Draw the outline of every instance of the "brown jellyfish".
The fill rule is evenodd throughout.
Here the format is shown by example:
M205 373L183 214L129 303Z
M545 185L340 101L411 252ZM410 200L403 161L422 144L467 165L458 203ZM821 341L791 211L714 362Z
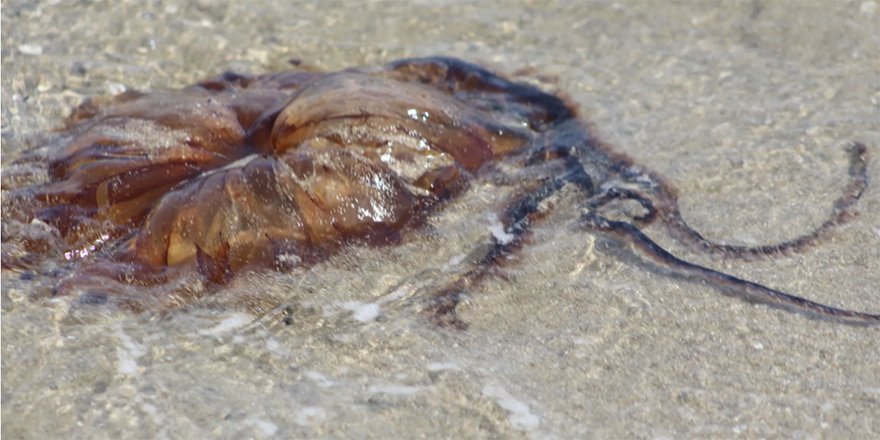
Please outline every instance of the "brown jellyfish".
M37 267L45 260L68 261L72 275L62 284L68 286L105 276L133 285L161 284L184 274L196 274L210 284L223 284L242 271L266 268L283 270L294 265L315 263L353 242L387 245L396 241L402 231L417 225L444 201L466 190L469 182L498 161L536 171L506 206L500 217L504 228L488 250L477 250L476 265L451 284L438 288L427 307L440 321L453 323L457 298L503 256L521 247L542 201L566 186L575 186L582 196L582 228L611 238L657 270L677 277L706 281L728 294L817 317L855 324L878 324L880 316L823 305L679 259L655 244L640 228L658 221L694 251L721 253L728 256L769 255L805 247L844 218L867 184L865 147L856 143L850 150L850 182L825 223L816 230L787 242L752 248L711 243L691 228L680 216L674 190L663 179L600 143L564 100L530 85L514 82L480 67L450 57L400 60L379 68L359 68L330 73L294 71L252 77L229 73L181 90L128 93L84 105L74 113L66 127L15 162L12 174L46 172L45 181L8 189L3 200L3 268ZM608 216L606 206L620 199L637 202L641 211L624 219Z

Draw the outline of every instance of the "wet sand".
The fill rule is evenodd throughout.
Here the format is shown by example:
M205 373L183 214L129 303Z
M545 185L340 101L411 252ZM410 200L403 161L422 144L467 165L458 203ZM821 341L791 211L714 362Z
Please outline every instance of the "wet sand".
M393 248L355 248L309 270L243 276L213 299L176 313L131 315L98 307L72 311L65 299L30 300L34 286L53 280L24 280L5 270L2 277L2 434L4 438L343 438L518 438L870 438L880 433L880 329L851 327L816 321L723 296L708 286L671 279L619 257L605 239L577 230L576 194L563 194L524 250L469 295L459 311L469 330L452 332L433 326L419 314L419 296L449 275L441 270L490 236L491 212L504 191L487 183L477 186L433 217L430 227ZM370 3L206 2L179 3L109 2L81 3L9 1L2 8L2 148L4 165L36 134L55 127L86 97L136 89L183 86L225 70L259 73L289 68L291 58L321 70L375 64L403 57L443 54L478 62L562 92L594 123L600 138L671 180L680 189L683 214L709 238L756 245L794 237L820 224L846 182L845 144L856 139L868 145L872 182L858 205L859 215L810 249L789 256L743 261L691 254L656 227L649 234L681 257L841 308L880 312L880 141L880 9L877 2L748 2L659 4L654 2L507 2L493 6L455 1ZM279 307L260 317L248 312Z

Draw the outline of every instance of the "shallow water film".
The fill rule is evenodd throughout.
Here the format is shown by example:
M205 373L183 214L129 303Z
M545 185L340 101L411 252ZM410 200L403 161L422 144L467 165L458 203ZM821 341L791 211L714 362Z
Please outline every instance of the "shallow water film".
M430 217L420 232L393 246L352 246L314 265L238 276L211 295L167 312L141 313L43 294L57 281L50 273L2 271L2 435L9 438L374 437L772 437L866 437L880 430L880 334L877 329L842 326L734 300L705 285L672 278L631 262L600 236L576 228L581 212L564 190L522 249L464 296L456 311L468 330L440 328L422 315L419 297L459 274L471 250L498 236L498 202L517 190L482 178ZM2 145L4 186L16 177L6 167L40 135L56 128L88 97L162 88L181 88L227 70L256 75L290 69L292 63L323 71L382 64L396 59L444 54L484 64L520 80L566 96L604 141L668 178L678 189L683 217L711 240L750 245L779 242L808 232L822 223L847 178L846 144L858 140L868 148L868 176L880 176L880 123L877 119L880 51L874 41L880 15L876 2L687 4L659 7L653 3L507 3L501 8L466 2L293 3L62 3L5 1L3 9ZM880 193L871 182L856 207L857 215L802 252L747 261L695 254L658 229L646 231L664 247L695 262L835 306L877 312L880 256Z

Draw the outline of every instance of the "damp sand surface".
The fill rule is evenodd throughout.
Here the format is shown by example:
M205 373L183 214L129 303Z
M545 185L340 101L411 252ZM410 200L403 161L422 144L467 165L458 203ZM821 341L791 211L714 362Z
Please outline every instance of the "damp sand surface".
M520 438L870 438L880 432L880 328L854 328L811 320L726 297L710 287L667 278L620 257L607 241L577 229L577 193L564 191L523 250L468 295L458 312L470 328L456 332L435 327L420 314L420 298L461 269L464 255L491 237L497 201L510 190L480 182L432 218L429 226L393 248L356 247L308 270L243 276L212 298L176 312L134 315L97 306L72 309L64 298L33 300L33 293L54 280L2 273L2 434L4 438ZM637 2L266 2L79 2L7 1L2 8L2 148L4 165L38 133L55 127L86 97L139 89L183 86L226 70L259 73L288 69L292 59L321 70L376 64L399 58L443 54L479 62L566 95L595 126L597 136L668 178L680 189L683 214L706 237L735 243L760 244L792 238L820 224L846 180L845 143L856 139L868 145L871 177L880 176L880 11L875 1L675 3ZM880 312L880 190L875 178L857 206L860 214L813 247L789 256L741 261L692 254L655 227L647 232L679 256L834 306Z

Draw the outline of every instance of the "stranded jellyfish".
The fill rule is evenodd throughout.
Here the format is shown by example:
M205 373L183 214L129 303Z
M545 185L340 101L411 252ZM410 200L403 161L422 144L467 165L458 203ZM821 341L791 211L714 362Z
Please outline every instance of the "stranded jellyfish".
M453 282L437 288L425 307L441 321L455 323L455 307L461 294L502 257L523 246L528 229L538 219L541 203L564 187L575 187L582 207L581 228L608 237L663 273L709 283L728 294L817 317L855 324L877 324L880 316L830 307L679 259L658 246L641 229L658 221L693 251L721 253L728 256L771 255L804 247L844 218L867 184L864 146L850 146L850 179L826 222L810 233L783 243L754 247L723 245L706 240L680 217L674 190L662 178L601 144L566 102L531 85L515 82L474 65L450 57L400 60L378 68L358 68L329 73L297 71L250 77L231 73L179 90L131 92L85 104L73 113L67 126L15 161L4 180L3 268L66 267L68 273L55 294L102 277L137 286L158 285L188 274L204 280L208 290L247 270L286 270L294 266L313 264L352 243L392 246L402 232L415 226L499 162L518 172L510 178L528 179L498 214L504 229L493 236L489 249L475 249L474 265ZM609 215L609 205L623 201L634 202L639 208L627 215Z

